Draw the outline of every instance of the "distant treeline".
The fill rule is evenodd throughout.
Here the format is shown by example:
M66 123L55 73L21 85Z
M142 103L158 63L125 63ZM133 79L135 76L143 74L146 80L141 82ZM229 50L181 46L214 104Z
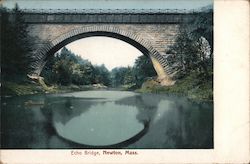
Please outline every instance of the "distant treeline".
M65 46L60 51L53 56L51 56L44 68L42 72L41 76L43 76L48 84L71 85L69 84L80 85L103 84L103 85L115 87L120 87L125 85L129 86L140 87L143 82L146 78L156 76L156 73L149 58L143 55L137 58L133 67L117 67L109 71L104 64L100 65L94 65L89 61L75 54L69 50Z

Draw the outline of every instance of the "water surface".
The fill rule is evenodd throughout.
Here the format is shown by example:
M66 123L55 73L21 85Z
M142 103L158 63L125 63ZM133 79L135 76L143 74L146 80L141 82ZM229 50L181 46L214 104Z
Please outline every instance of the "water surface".
M159 94L142 94L124 91L83 91L63 94L43 95L14 97L10 98L2 98L1 105L1 147L4 148L213 148L213 104L208 102L194 102L182 97L178 97Z

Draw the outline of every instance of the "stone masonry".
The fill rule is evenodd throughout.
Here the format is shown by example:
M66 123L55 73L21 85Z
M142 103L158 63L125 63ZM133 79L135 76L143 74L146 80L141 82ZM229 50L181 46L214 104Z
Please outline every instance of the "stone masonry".
M164 57L166 49L174 43L177 35L180 24L194 17L196 13L156 13L152 12L148 13L139 13L141 12L133 13L128 12L108 13L103 11L100 13L88 13L84 12L76 13L48 13L24 12L24 16L25 20L28 25L29 34L33 39L34 43L33 52L30 56L33 62L30 66L30 75L35 76L39 76L50 55L52 55L62 47L69 43L82 38L94 36L104 36L116 38L124 41L139 49L143 54L149 56L151 59L159 79L166 79L168 85L172 85L171 78L173 72L169 66L167 61Z

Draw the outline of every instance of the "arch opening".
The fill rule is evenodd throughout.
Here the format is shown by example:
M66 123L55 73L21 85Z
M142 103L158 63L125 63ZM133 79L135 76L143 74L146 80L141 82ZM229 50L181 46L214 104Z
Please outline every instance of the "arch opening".
M62 48L63 47L75 41L85 38L92 37L97 37L95 36L102 37L108 37L117 39L125 42L131 45L140 51L145 55L149 57L150 53L149 50L139 43L134 40L131 39L125 36L113 33L108 32L98 31L99 32L94 32L84 33L77 35L71 37L64 40L50 49L47 53L45 60L51 55L52 55Z
M172 86L171 77L171 71L169 71L168 64L166 60L151 46L149 42L146 41L139 37L135 34L115 28L108 28L104 26L97 26L99 27L91 28L77 29L64 34L54 40L50 41L42 48L38 50L39 58L41 58L37 61L35 67L33 64L33 71L31 71L31 75L39 76L49 57L54 54L63 47L70 43L75 41L81 39L89 37L99 36L115 38L125 42L131 45L141 51L143 55L145 55L150 58L154 68L158 76L158 79L167 79L168 82L169 80Z

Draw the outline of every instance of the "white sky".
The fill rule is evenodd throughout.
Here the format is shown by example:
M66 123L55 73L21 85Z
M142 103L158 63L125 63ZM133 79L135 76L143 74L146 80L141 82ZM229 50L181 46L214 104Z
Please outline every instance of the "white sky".
M18 3L20 8L47 9L95 9L99 8L104 9L159 9L194 9L202 7L213 4L213 0L3 0L3 6L10 8L13 8L15 3Z
M107 37L96 36L94 37L90 37L81 39L73 42L65 46L74 53L78 55L82 56L83 59L88 59L91 63L95 65L95 64L99 65L104 64L110 70L111 70L116 67L122 66L126 67L129 66L133 66L135 59L139 56L144 55L138 49L131 45L125 42L115 38Z

